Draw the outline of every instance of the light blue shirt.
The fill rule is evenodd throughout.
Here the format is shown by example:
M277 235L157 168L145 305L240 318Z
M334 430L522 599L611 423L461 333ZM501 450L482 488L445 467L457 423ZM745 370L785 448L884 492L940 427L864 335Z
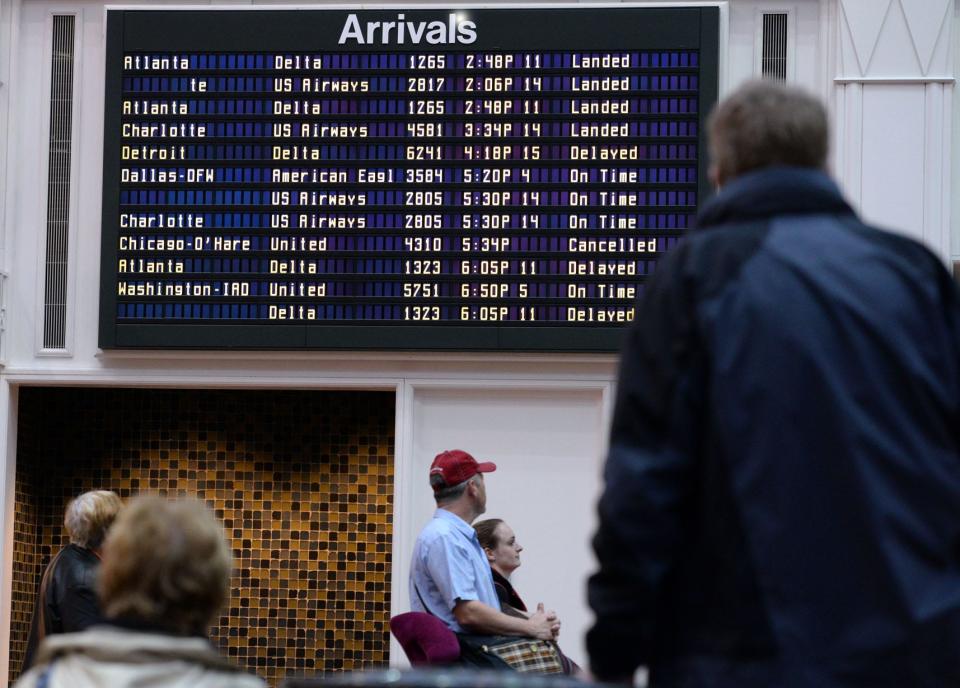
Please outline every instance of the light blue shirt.
M431 521L424 527L415 544L410 577L410 598L413 611L427 612L436 616L455 632L463 632L452 612L458 600L466 601L477 600L499 611L501 607L494 587L491 569L473 528L458 516L444 509L437 509Z

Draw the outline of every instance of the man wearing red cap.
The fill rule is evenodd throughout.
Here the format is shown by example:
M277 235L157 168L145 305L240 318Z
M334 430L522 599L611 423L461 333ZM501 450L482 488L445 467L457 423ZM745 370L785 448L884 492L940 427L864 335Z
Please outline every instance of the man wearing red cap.
M491 462L478 463L470 454L461 450L451 450L438 453L431 466L430 482L438 508L417 539L411 568L410 595L412 610L434 614L456 633L494 634L533 637L548 640L555 637L560 625L554 613L545 611L542 604L527 618L518 618L501 613L489 563L470 523L486 510L486 494L483 473L496 471L496 465Z

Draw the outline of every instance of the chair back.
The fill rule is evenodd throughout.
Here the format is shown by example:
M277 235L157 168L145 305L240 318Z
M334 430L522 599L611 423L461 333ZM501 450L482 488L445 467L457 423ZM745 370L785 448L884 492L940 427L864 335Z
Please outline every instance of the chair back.
M419 612L408 612L391 618L389 622L390 630L397 639L413 666L436 665L454 664L460 657L460 646L456 635L438 618L430 614Z

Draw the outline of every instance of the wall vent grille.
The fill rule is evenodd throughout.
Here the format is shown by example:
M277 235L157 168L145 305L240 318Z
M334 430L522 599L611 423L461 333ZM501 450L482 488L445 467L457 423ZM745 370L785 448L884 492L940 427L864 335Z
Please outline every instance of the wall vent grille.
M763 78L785 81L787 74L788 28L788 14L784 13L763 13L762 34L761 73Z
M53 19L49 142L48 163L48 198L47 203L43 343L43 349L64 349L66 345L66 316L71 165L72 145L75 15L55 15Z

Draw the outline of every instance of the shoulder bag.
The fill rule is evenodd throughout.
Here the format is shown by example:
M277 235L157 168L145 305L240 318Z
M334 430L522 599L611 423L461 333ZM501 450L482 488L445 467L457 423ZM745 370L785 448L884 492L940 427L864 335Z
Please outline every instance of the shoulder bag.
M489 636L457 633L461 648L461 658L466 663L478 667L500 669L510 669L523 673L552 674L563 674L563 666L560 653L555 642L526 637L506 636Z

